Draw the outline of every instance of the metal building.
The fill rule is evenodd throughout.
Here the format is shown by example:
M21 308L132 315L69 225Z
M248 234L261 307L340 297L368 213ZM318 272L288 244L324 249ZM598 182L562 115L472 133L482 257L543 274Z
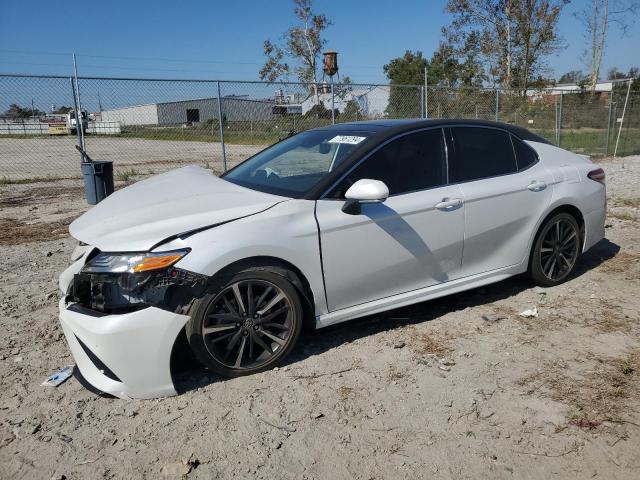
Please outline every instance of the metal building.
M333 100L333 105L340 113L344 112L347 105L350 101L356 102L363 116L370 118L381 118L385 116L385 111L389 103L390 91L390 86L373 86L367 87L355 86L344 92L337 91ZM324 92L317 96L311 95L302 102L302 113L305 114L315 105L321 102L326 109L330 109L332 104L332 94Z
M158 103L125 107L101 111L102 121L115 121L124 126L129 125L169 125L204 122L213 119L218 119L218 98L206 98L182 101ZM222 116L228 121L268 120L273 118L273 102L266 100L256 100L235 96L222 97Z

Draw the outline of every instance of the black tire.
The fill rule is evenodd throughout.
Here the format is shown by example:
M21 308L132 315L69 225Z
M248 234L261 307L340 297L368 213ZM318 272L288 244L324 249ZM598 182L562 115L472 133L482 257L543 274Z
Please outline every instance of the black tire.
M207 368L227 378L253 374L273 368L285 358L294 347L300 335L304 311L300 295L292 283L275 268L258 267L243 270L229 276L215 280L206 294L195 302L191 318L186 326L187 339L192 350L199 361Z
M558 213L545 221L539 230L533 244L528 272L530 279L537 285L545 287L555 286L565 281L573 271L581 251L581 237L580 228L575 218L570 213Z

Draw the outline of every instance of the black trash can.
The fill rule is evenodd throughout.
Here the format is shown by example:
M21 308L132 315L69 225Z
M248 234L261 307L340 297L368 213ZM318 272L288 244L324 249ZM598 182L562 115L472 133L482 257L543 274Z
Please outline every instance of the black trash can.
M85 162L81 163L81 167L84 180L85 190L85 196L89 205L94 205L100 202L114 191L113 171L113 161L94 161L92 162Z

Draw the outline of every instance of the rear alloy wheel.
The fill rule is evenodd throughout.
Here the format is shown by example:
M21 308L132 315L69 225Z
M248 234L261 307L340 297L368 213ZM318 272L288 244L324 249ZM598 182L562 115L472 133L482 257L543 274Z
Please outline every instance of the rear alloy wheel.
M580 251L580 229L574 217L566 213L561 213L549 219L542 227L534 245L529 273L534 282L543 286L551 286L559 284L566 279L575 267Z
M293 347L300 334L302 319L302 307L298 293L291 283L283 276L266 270L259 269L239 272L231 280L200 300L194 309L194 315L187 325L187 335L189 342L197 357L204 365L225 376L236 376L250 374L271 368L286 356Z

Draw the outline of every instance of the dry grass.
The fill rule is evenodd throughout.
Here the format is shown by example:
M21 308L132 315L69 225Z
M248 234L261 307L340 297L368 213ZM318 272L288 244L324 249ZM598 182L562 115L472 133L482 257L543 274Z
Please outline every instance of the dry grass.
M338 392L342 400L346 400L353 396L355 391L355 389L351 387L343 386L341 386L338 390Z
M640 208L640 197L628 198L620 198L616 197L611 199L610 204L614 206L619 206L623 207L636 208L636 209Z
M638 221L639 217L637 212L630 212L626 210L609 210L607 214L608 218L614 218L619 220L633 222Z
M598 268L605 273L616 274L629 272L640 265L640 255L625 251L620 251L613 257L603 262ZM636 278L638 278L636 272Z
M526 394L537 393L567 405L570 409L567 424L582 428L593 429L605 422L625 423L626 411L630 410L630 403L637 400L640 393L640 349L630 353L623 358L596 358L592 369L582 373L571 372L565 363L547 363L544 368L519 380L517 384L522 387L526 387Z
M416 352L422 355L435 355L441 357L451 353L453 349L450 346L446 340L424 333L420 333L413 338L411 344Z
M543 305L544 312L540 318L526 319L521 317L521 322L529 326L542 327L546 330L564 328L570 324L593 328L602 333L622 332L629 333L636 329L637 320L625 315L623 307L612 302L605 298L598 299L589 304L589 309L577 309L568 304L566 298L560 298Z
M637 325L637 318L635 319L625 316L623 308L619 305L617 305L606 299L601 299L599 305L594 314L595 320L590 324L603 333L618 332L618 331L631 332Z
M57 202L62 204L67 203L71 203L70 199L83 198L84 194L84 189L80 186L53 186L49 187L34 187L29 189L0 196L0 207L18 207L32 205L41 205L44 203Z
M10 178L6 176L2 176L0 179L0 185L18 185L38 183L45 183L56 182L66 180L77 180L79 177L56 177L50 176L40 177L38 176L29 178L15 179Z
M48 222L28 224L13 218L6 218L0 219L0 245L4 246L36 242L53 240L68 237L68 226L75 217L70 217L63 220Z

